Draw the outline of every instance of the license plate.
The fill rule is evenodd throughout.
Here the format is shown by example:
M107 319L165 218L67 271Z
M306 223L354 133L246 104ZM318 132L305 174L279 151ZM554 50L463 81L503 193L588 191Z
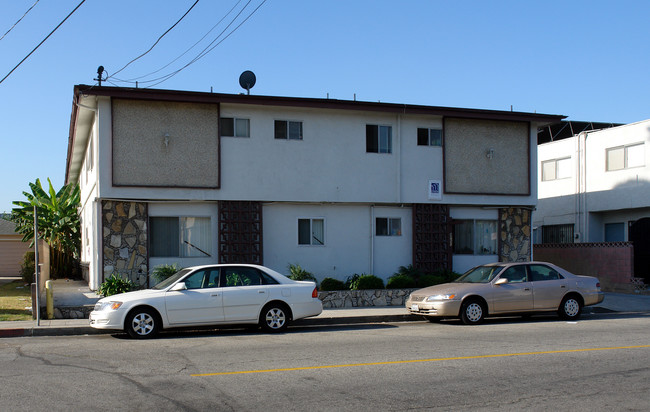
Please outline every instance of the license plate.
M419 311L419 308L417 304L412 304L411 307L411 311L415 311L415 312Z

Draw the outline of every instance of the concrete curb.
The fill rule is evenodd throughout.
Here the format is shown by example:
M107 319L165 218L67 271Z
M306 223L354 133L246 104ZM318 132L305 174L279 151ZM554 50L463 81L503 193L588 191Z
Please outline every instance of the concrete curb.
M7 322L7 328L2 328L2 322L0 322L0 338L11 337L76 336L86 335L115 334L115 330L108 330L94 329L87 324L88 319L79 319L77 320L61 320L43 321L51 323L48 325L36 326L31 325L32 322ZM360 315L351 314L355 309L339 312L335 310L329 313L325 312L317 317L301 319L291 324L296 327L338 325L353 325L377 323L410 322L423 320L423 316L404 313L381 313L381 308L374 314L369 314L362 308L355 308L360 311ZM616 310L595 306L584 308L583 314L617 314L650 313L648 310ZM17 327L16 323L31 323L22 327ZM396 308L391 308L393 312ZM50 324L60 322L60 324ZM66 324L64 322L73 324Z
M43 326L37 326L18 328L3 328L0 322L0 338L17 337L70 336L92 335L105 334L116 334L115 330L106 330L96 329L89 326L69 325ZM292 323L291 326L296 326L300 327L309 326L336 325L377 323L402 322L422 320L421 316L406 314L398 315L369 315L365 316L327 317L301 319Z

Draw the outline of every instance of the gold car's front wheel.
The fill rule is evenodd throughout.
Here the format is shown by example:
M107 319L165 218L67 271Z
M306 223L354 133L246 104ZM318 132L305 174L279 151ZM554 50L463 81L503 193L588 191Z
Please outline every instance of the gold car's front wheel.
M487 313L485 306L480 300L474 299L470 299L462 303L460 316L462 321L467 325L476 325L482 323Z

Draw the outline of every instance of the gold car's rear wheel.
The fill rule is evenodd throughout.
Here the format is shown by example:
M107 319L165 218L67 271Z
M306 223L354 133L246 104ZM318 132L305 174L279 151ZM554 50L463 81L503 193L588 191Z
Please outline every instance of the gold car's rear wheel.
M573 295L565 296L560 305L559 312L560 317L567 320L573 320L577 319L580 315L582 310L582 303L579 298Z

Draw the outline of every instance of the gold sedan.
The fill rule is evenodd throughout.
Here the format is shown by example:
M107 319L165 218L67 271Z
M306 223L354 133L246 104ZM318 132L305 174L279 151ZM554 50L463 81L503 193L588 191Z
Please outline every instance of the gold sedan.
M551 263L539 262L521 262L517 263L495 263L475 267L453 282L429 287L414 291L406 301L406 308L410 313L422 315L432 322L449 317L459 317L465 324L472 325L481 323L486 316L506 314L526 314L538 312L557 312L562 319L573 320L579 317L583 307L600 303L604 300L604 295L600 288L599 280L595 277L575 275Z

